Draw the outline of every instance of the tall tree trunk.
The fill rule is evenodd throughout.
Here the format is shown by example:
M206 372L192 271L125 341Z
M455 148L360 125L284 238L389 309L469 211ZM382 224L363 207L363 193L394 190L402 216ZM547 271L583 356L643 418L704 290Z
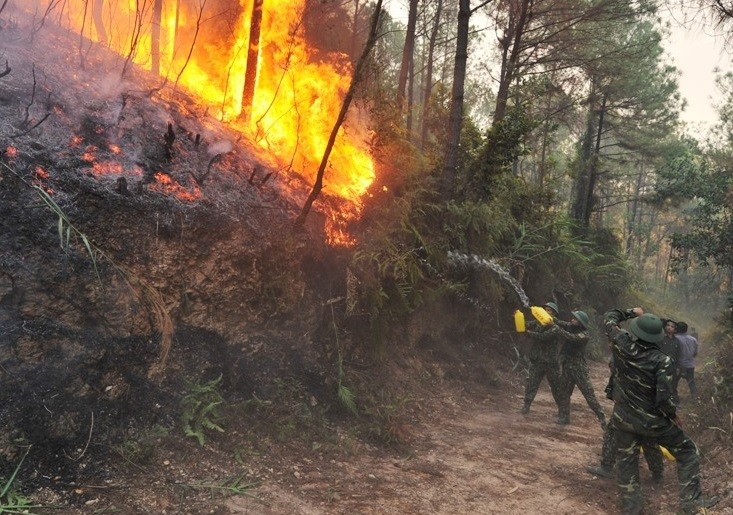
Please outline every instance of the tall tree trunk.
M339 130L345 118L357 86L360 82L370 53L376 42L378 30L382 9L382 0L377 0L371 23L370 33L363 51L357 64L348 90L344 98L341 109L329 137L317 174L315 182L309 195L307 198L301 211L294 223L296 227L302 227L313 204L323 187L323 179L326 167L328 163L329 157Z
M600 148L604 123L605 112L607 99L607 95L604 93L600 110L596 135L596 139L592 157L589 164L588 185L586 193L586 198L584 204L584 209L582 221L584 226L587 227L590 225L590 220L593 209L595 189L598 178L598 168L600 157Z
M433 64L434 54L437 38L439 32L442 10L442 0L437 0L437 3L434 22L430 36L428 46L427 66L421 119L422 121L422 128L420 142L420 148L424 149L427 142L431 99L432 88L433 84Z
M596 126L595 99L596 93L595 80L591 79L590 91L588 97L588 112L587 116L586 127L580 149L580 155L578 161L578 173L573 185L572 203L570 213L572 218L577 222L582 223L585 212L585 204L589 182L589 174L590 162L592 158L593 138Z
M261 27L263 4L263 0L254 0L252 8L250 27L249 43L245 75L245 80L243 89L242 106L240 117L250 122L252 113L252 105L255 89L257 75L259 48L259 43Z
M521 50L521 44L528 21L532 0L516 0L516 2L510 2L511 8L508 25L500 42L502 49L502 58L500 78L493 120L494 125L503 120L506 114L510 85L514 82Z
M407 133L409 138L412 139L413 117L414 91L414 59L410 59L408 79L407 87L406 126Z
M452 198L455 188L455 181L457 169L458 150L462 125L463 106L468 43L469 23L471 13L470 0L459 0L459 7L456 44L456 48L451 99L446 155L443 173L443 195L446 200Z
M406 89L407 85L409 72L413 59L417 14L418 0L410 0L409 7L407 29L398 79L397 98L397 106L400 111L404 108L405 104Z
M154 0L153 5L151 25L152 25L151 40L151 59L152 61L151 72L156 75L160 75L160 57L161 35L161 24L163 0Z
M627 230L626 241L626 253L627 257L632 258L635 253L640 257L639 246L639 237L637 227L640 221L641 215L639 211L640 204L639 200L641 188L643 183L643 163L640 163L634 187L628 207L626 230Z

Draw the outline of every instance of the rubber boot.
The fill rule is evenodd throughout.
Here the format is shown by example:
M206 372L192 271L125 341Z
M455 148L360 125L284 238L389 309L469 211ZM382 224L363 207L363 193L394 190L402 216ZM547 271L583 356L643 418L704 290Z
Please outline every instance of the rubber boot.
M608 479L612 479L614 477L613 470L610 468L605 467L603 465L599 466L590 466L586 468L587 472L588 472L596 476Z

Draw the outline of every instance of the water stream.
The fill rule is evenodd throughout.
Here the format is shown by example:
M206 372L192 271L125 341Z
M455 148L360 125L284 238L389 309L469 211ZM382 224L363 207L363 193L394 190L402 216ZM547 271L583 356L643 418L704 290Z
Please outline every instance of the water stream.
M474 267L491 269L512 286L518 295L522 303L525 308L530 306L530 302L528 297L516 279L512 276L494 260L488 260L475 255L469 255L453 251L448 251L448 260L453 264L461 265L470 268Z

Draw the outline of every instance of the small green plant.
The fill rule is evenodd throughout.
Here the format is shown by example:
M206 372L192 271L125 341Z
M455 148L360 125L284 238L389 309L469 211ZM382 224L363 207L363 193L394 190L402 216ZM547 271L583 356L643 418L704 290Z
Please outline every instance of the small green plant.
M258 497L249 491L251 488L259 486L259 482L242 483L243 476L238 476L225 479L219 482L208 482L188 484L182 485L194 489L205 490L209 490L212 499L216 493L226 497L233 495L244 495L258 499Z
M219 386L222 378L221 374L218 378L201 384L190 384L188 392L181 401L182 411L182 421L185 434L196 438L202 447L205 442L205 430L225 431L221 426L222 417L219 411L224 399L219 392Z
M13 485L22 464L30 449L28 448L15 469L13 473L7 481L0 477L0 514L31 514L31 509L43 507L41 505L33 505L28 498L13 489Z
M344 384L345 378L345 371L343 366L344 354L339 335L339 329L334 312L333 305L331 305L332 324L337 352L337 397L343 407L353 414L358 416L358 410L354 393Z

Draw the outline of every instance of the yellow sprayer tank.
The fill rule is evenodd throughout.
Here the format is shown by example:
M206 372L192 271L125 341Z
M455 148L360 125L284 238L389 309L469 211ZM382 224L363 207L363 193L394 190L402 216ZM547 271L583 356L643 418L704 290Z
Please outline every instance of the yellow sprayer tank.
M525 332L526 328L525 323L525 318L523 312L520 310L516 310L514 313L514 319L515 327L517 332Z
M541 325L545 326L553 324L553 319L551 315L542 307L538 306L531 306L530 309L533 316Z

